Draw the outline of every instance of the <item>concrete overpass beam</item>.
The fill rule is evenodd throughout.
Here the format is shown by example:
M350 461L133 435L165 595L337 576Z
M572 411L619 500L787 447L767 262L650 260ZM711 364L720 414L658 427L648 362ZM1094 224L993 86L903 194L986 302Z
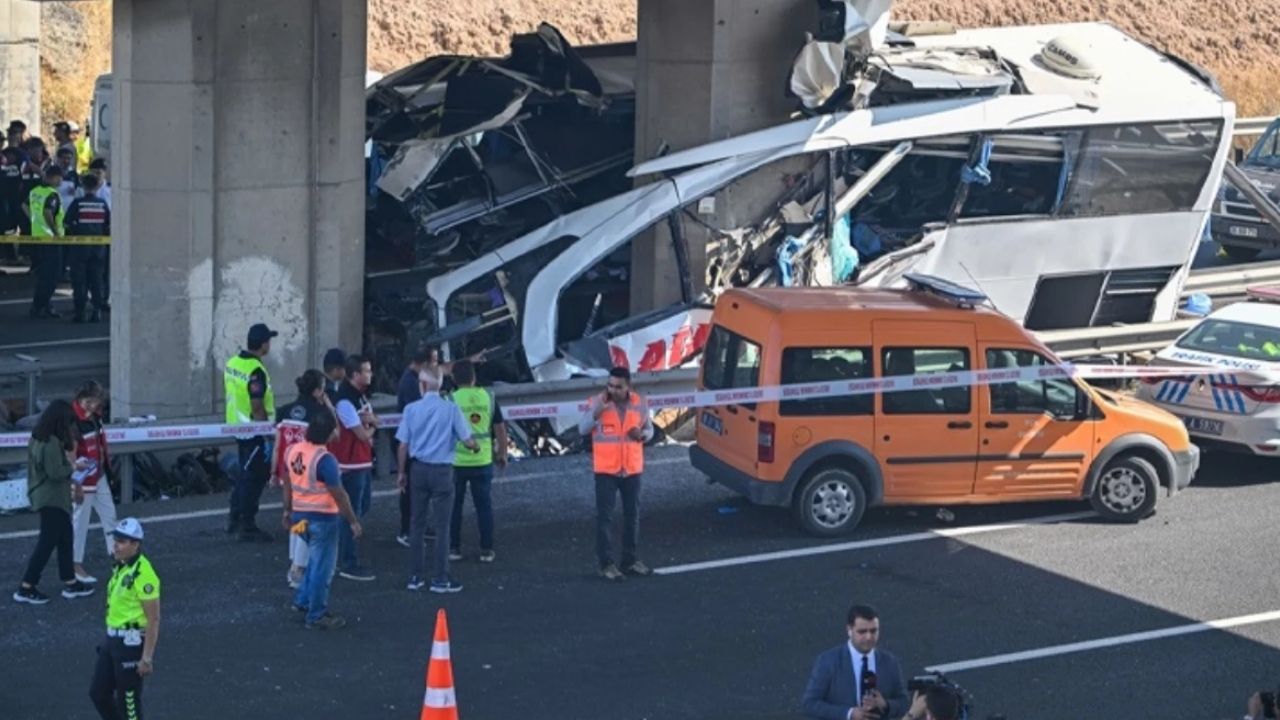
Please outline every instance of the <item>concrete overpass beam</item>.
M20 119L26 123L30 134L41 135L39 41L41 25L40 18L40 4L26 0L0 0L0 132L11 120Z
M221 406L223 362L242 346L248 326L261 321L280 331L267 362L278 396L292 397L291 378L318 363L325 347L359 348L363 297L363 137L366 1L359 0L115 0L113 73L116 95L113 146L113 246L112 387L116 415L150 413L172 418L217 414Z
M807 33L816 30L817 8L814 0L638 0L638 24L636 161L650 159L665 141L672 152L786 122L795 104L784 95L792 61ZM663 228L647 237L637 238L632 247L632 313L663 306L679 300L678 274L667 231ZM714 221L751 214L751 208L738 206L760 200L742 188L735 195L718 198L715 216L703 218ZM703 288L707 258L705 243L691 239L689 250L695 293Z

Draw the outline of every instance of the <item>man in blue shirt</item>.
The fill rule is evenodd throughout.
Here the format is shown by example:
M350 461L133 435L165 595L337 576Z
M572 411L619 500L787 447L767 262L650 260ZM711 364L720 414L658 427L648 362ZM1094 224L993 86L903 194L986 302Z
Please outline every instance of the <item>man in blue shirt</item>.
M433 573L430 590L437 593L457 593L463 586L450 577L447 537L449 538L454 488L453 467L456 444L460 442L474 453L480 447L472 437L470 426L457 406L439 395L442 379L435 369L425 369L420 373L419 386L423 398L407 406L396 434L400 446L398 450L399 486L409 490L411 514L410 531L410 577L407 588L416 592L423 587L424 539L429 509L435 534Z
M408 405L421 399L421 392L419 386L419 374L435 351L422 345L413 354L410 365L403 372L397 387L397 411L403 413ZM396 539L399 544L405 547L409 547L410 506L408 488L404 487L399 494L400 529ZM399 444L393 435L391 442L393 455L398 457Z

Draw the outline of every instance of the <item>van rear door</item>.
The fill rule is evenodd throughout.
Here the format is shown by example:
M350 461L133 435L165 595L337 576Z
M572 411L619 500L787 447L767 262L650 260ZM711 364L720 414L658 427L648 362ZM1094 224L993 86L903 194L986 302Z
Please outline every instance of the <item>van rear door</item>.
M883 469L886 502L935 498L940 500L970 495L975 477L979 437L974 389L971 385L954 386L955 373L974 369L975 327L970 323L875 321L873 327L879 373L882 377L915 376L921 381L917 389L879 394L875 422L875 454Z
M757 464L758 425L755 402L742 402L704 408L699 411L696 436L698 446L737 469L754 475ZM755 389L760 386L762 353L760 343L717 324L712 327L704 352L701 384L704 389L715 390Z

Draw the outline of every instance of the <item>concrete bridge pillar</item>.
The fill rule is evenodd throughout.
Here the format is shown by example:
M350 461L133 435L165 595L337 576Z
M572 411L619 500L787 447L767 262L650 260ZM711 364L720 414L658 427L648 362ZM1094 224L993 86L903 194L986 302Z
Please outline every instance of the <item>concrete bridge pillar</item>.
M223 363L242 346L251 324L262 321L280 332L267 363L279 399L292 398L292 377L318 364L327 346L360 347L363 286L363 138L367 5L361 0L115 0L113 66L115 101L112 147L113 210L111 382L115 416L154 413L166 419L220 414Z

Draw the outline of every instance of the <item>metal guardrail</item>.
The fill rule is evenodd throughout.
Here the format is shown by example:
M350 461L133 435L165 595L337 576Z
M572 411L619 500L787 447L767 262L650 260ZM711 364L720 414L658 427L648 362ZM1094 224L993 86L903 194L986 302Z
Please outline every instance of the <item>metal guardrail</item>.
M1212 297L1244 296L1246 286L1275 283L1280 283L1280 261L1264 262L1199 270L1191 272L1182 288L1182 297L1195 293L1205 293Z
M1275 119L1275 117L1252 117L1250 118L1237 118L1234 127L1234 136L1239 137L1245 136L1260 135Z

